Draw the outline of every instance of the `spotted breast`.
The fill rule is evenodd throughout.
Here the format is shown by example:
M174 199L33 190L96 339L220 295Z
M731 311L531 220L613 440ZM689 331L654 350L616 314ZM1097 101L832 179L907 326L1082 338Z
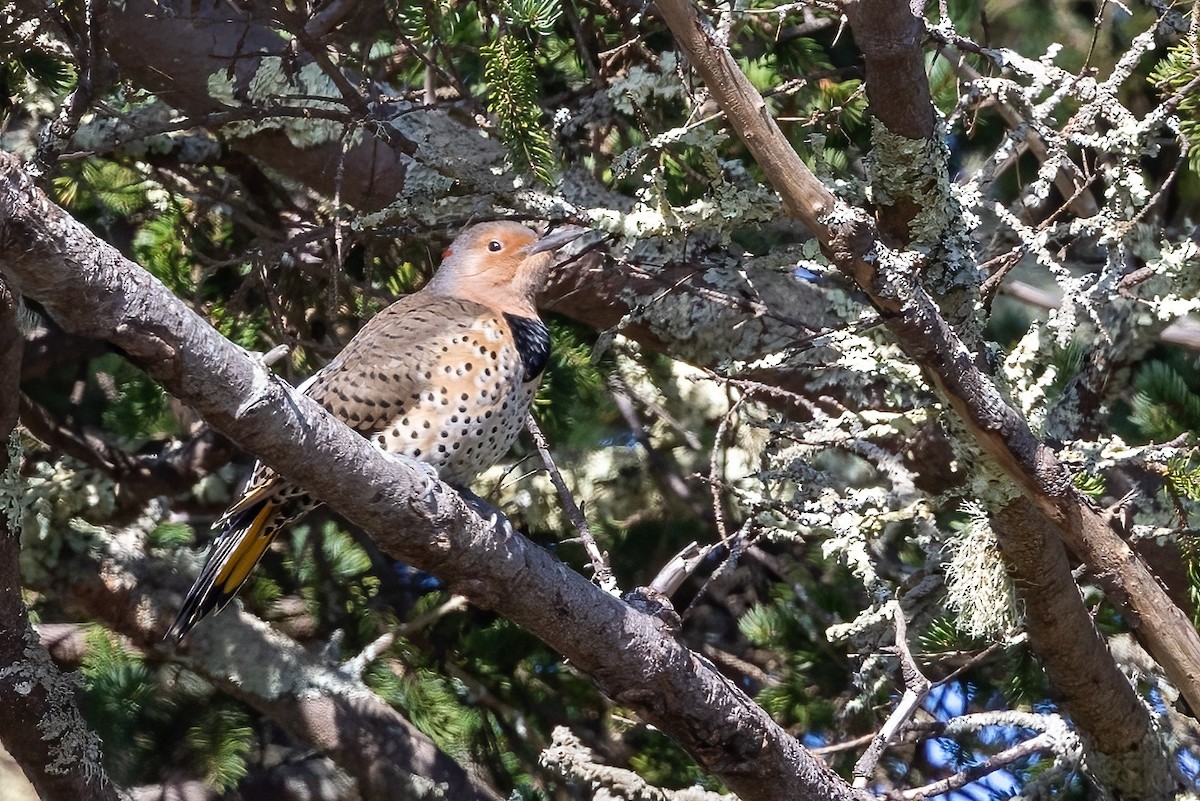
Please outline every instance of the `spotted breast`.
M540 238L532 231L514 222L475 225L459 236L445 253L440 269L425 288L399 300L370 320L336 358L299 389L384 450L429 462L448 483L465 484L504 455L518 435L549 358L549 335L533 304L552 263L552 252L583 232L573 228ZM278 532L315 507L316 501L260 461L242 495L217 522L221 529L207 560L166 636L180 641L203 616L231 601Z

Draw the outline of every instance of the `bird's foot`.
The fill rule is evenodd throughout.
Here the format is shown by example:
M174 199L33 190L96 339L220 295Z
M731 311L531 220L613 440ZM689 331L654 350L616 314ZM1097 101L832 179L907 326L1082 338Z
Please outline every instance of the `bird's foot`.
M387 461L407 467L416 469L420 486L420 494L423 499L429 500L433 496L440 481L440 477L436 469L429 463L404 455L385 450L379 442L372 440L370 444L378 450Z
M480 517L485 520L488 527L508 536L514 536L517 532L509 520L503 515L501 511L465 487L454 485L455 490L466 504Z
M263 369L252 371L252 383L250 396L240 405L236 413L239 418L249 413L252 408L258 404L267 402L267 396L272 386L272 382L279 382L283 380L270 369L270 365L276 363L290 351L290 346L282 344L264 353L250 350L242 349L248 358ZM303 392L304 384L297 390Z

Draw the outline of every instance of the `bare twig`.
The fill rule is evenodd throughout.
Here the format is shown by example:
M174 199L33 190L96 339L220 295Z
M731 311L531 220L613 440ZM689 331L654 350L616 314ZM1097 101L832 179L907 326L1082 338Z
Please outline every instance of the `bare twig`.
M1015 762L1046 751L1053 751L1055 740L1050 734L1041 733L993 756L986 760L938 781L916 788L903 791L889 792L885 797L890 801L916 801L956 790L989 774L1007 767Z
M720 540L724 543L729 544L729 536L727 528L724 507L721 496L721 490L724 485L718 465L719 457L731 421L736 415L741 406L742 398L737 398L722 418L715 433L709 461L710 465L709 482L714 520Z
M319 40L330 32L343 21L358 7L360 0L333 0L311 16L304 26L305 33L314 40Z
M1163 343L1176 345L1195 351L1200 351L1200 321L1192 317L1184 317L1173 322L1160 332L1159 338ZM1022 281L1013 281L1003 287L1004 293L1022 302L1048 310L1059 308L1061 301L1058 295Z
M342 664L342 669L352 676L361 677L365 670L388 650L397 638L409 636L413 633L427 627L449 614L466 609L470 603L465 596L455 594L437 607L405 623L395 627L369 643L356 655Z
M554 461L546 439L531 412L526 419L526 425L532 436L537 449L563 505L564 511L574 526L590 558L593 571L593 579L604 591L614 595L619 594L619 588L607 562L607 555L601 551L580 508L575 502L563 478Z
M907 644L907 623L904 610L899 602L892 601L892 607L895 630L895 648L900 659L901 669L905 690L889 718L872 739L870 745L856 763L854 767L854 786L864 788L869 785L878 761L882 756L885 748L896 739L900 732L919 709L927 696L932 686L919 669Z

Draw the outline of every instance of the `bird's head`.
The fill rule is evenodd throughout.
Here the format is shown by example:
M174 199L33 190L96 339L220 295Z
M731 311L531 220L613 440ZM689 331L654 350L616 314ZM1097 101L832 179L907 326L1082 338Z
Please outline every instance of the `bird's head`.
M572 227L555 231L544 237L518 223L506 221L476 224L460 234L444 252L442 264L429 285L430 290L467 299L530 316L536 314L533 306L536 295L541 289L552 264L554 251L580 235L584 229Z

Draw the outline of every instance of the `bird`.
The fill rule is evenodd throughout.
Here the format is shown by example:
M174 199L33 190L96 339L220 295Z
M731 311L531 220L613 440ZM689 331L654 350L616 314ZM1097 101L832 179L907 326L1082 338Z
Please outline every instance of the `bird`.
M519 222L497 221L472 225L452 241L432 279L422 289L400 298L368 321L332 361L296 388L384 451L421 460L444 481L463 487L502 457L518 437L550 356L550 335L534 304L554 261L554 251L585 231L572 225L541 236ZM242 494L213 525L220 531L202 568L165 637L179 643L204 616L224 608L235 596L278 533L319 505L315 499L259 460Z

